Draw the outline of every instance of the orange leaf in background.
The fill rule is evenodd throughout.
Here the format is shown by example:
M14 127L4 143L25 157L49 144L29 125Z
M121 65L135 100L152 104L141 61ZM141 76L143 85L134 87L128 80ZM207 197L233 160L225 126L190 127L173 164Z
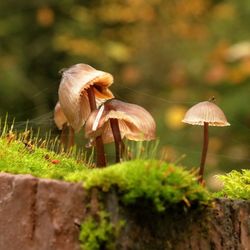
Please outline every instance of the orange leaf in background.
M239 66L237 67L231 68L229 72L227 77L228 81L234 84L239 84L245 80L245 75L242 71L242 70Z
M52 9L47 7L45 7L38 9L38 10L36 14L36 17L37 21L40 25L44 27L51 26L54 22L54 13Z
M205 79L208 83L213 84L219 84L220 82L225 80L227 76L228 72L228 70L225 64L221 63L217 63L211 67L205 75Z
M213 11L212 14L215 18L216 19L227 19L225 20L233 19L235 16L237 12L234 5L231 3L227 3L223 2L219 4L218 4L213 7Z
M242 73L246 76L244 77L249 77L250 75L250 59L248 56L247 58L243 59L240 65L240 66Z
M139 68L131 65L130 65L123 67L121 74L124 81L128 85L133 85L139 83L140 80L142 76L142 74Z
M187 82L187 72L184 66L180 63L174 63L171 68L170 72L168 74L167 79L172 85L179 86L184 86Z
M211 52L208 53L208 59L213 63L218 63L225 62L226 57L227 59L228 50L230 46L230 45L227 41L223 40L221 41L218 42L218 43Z

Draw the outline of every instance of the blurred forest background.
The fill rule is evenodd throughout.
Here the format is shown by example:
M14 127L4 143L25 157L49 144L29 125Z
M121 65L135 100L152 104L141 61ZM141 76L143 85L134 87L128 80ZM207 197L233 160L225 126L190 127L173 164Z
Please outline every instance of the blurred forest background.
M7 112L16 119L16 125L21 128L29 118L31 126L48 128L53 126L53 110L58 98L57 93L60 80L59 70L77 63L86 63L96 68L113 74L115 81L111 88L116 97L122 100L138 104L149 110L157 121L157 132L163 157L169 161L176 162L194 168L199 165L202 142L202 128L181 123L184 114L188 108L215 95L216 102L225 112L231 127L220 128L212 127L210 131L210 141L206 171L211 174L234 169L249 168L250 158L250 104L250 0L189 0L117 0L65 0L57 1L49 0L23 1L11 0L0 2L0 94L0 116L4 117ZM84 138L82 132L79 138Z

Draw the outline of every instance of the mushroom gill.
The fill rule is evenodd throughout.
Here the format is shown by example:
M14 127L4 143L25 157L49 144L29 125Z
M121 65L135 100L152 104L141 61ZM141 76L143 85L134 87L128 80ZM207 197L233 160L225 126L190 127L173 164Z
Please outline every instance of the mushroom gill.
M86 137L90 138L94 138L98 135L102 135L103 141L105 143L110 143L114 141L111 126L109 120L117 118L122 139L125 137L130 140L140 141L147 140L151 140L155 139L156 124L153 118L150 113L143 108L137 105L120 101L116 99L108 100L104 105L104 109L96 127L97 128L93 127L97 116L99 111L97 110L91 113L86 123L85 129L85 133Z

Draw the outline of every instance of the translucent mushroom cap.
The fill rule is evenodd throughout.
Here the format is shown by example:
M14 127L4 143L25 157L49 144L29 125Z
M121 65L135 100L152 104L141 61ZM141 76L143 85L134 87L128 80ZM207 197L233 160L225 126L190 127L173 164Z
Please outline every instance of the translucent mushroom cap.
M230 124L228 123L224 113L223 112L217 105L212 102L208 101L204 101L197 104L191 107L186 113L184 118L182 122L194 125L204 125L204 122L206 122L211 126L230 126Z
M68 123L67 119L63 112L61 108L61 106L59 102L57 102L57 103L54 110L54 121L56 125L59 130L62 130L64 124Z
M155 139L156 128L156 124L153 118L150 113L143 108L137 105L123 102L115 99L112 99L101 106L101 108L91 113L86 123L85 129L85 133L86 137L92 139L102 134L103 143L109 143L114 141L113 135L109 120L113 118L118 120L121 136L123 138L125 137L130 140L140 141L147 140L151 140Z
M113 94L108 88L113 82L113 76L109 73L98 70L86 64L76 64L67 69L63 71L58 93L59 95L59 100L64 113L72 127L77 131L84 125L90 113L89 101L87 95L86 90L93 84L94 93L96 98L97 106L104 102L104 101L108 99L113 98Z

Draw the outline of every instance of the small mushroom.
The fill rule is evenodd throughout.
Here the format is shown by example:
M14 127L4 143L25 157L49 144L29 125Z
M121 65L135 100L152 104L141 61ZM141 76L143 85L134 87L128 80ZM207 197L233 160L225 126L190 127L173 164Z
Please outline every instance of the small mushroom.
M58 93L59 95L59 100L62 107L63 111L69 122L75 131L79 131L86 121L91 111L96 110L99 105L108 99L113 98L113 94L108 88L113 82L113 76L110 74L96 69L86 64L77 64L65 70L63 70L61 83L60 84ZM97 166L106 166L106 160L104 152L104 148L103 143L101 137L96 137L96 146Z
M61 140L60 138L61 143L64 147L64 148L68 149L74 145L74 129L69 125L68 121L61 108L61 106L59 102L57 102L57 103L54 110L54 121L58 129L62 131L61 134Z
M123 102L116 99L113 99L106 102L97 110L91 113L86 123L85 129L85 133L86 137L92 139L101 136L104 143L110 143L115 141L116 155L116 162L120 162L120 158L124 152L124 145L122 139L125 137L130 140L140 141L147 140L151 140L155 139L155 135L156 125L154 120L150 113L143 108L137 105Z
M79 131L85 123L91 111L96 110L98 106L106 100L113 98L113 94L108 88L113 82L113 77L111 74L98 70L97 70L90 66L85 64L76 64L67 69L63 71L58 93L59 93L59 100L63 111L68 121L75 131ZM97 165L100 166L105 166L106 162L103 143L101 137L96 137Z
M203 147L200 165L199 176L199 182L203 184L203 179L204 169L206 157L208 146L209 141L208 134L208 126L230 126L222 110L216 105L212 102L215 99L213 98L209 101L200 102L189 109L186 113L184 119L181 121L192 125L199 125L204 126L204 136Z
M76 64L67 69L64 69L62 73L62 78L60 84L58 93L59 95L59 100L63 111L68 121L74 129L78 132L82 127L85 123L92 109L95 109L96 103L98 106L106 100L113 98L113 94L108 88L113 82L113 78L111 74L101 71L97 70L90 66L86 64Z

